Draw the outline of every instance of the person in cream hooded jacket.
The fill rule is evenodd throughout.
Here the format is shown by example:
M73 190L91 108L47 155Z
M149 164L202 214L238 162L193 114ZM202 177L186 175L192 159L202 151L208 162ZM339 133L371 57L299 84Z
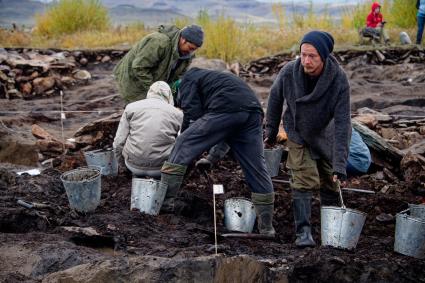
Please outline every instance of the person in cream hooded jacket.
M151 85L148 91L146 99L141 100L128 104L125 109L120 121L113 144L114 149L118 160L123 156L127 168L136 176L141 176L160 177L160 170L163 164L168 158L182 124L183 118L183 113L178 109L174 107L172 92L168 84L162 81L158 81Z

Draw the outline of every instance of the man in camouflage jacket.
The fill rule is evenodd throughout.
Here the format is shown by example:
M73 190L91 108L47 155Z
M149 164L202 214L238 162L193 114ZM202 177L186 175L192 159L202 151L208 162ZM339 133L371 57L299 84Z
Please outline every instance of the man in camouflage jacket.
M175 26L160 26L158 31L148 35L136 44L132 48L117 65L114 70L114 74L118 83L119 92L127 104L139 100L146 98L147 92L150 86L157 81L164 81L173 87L186 70L194 56L194 51L202 45L204 36L202 28L196 25L190 25L180 30Z

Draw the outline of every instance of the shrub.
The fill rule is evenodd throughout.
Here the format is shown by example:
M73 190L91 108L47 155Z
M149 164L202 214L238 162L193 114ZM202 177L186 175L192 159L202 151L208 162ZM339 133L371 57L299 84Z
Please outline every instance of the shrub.
M393 3L391 9L391 14L395 25L402 28L406 28L415 27L416 23L416 12L417 14L416 5L416 0L393 0Z
M39 35L50 37L66 34L70 34L89 30L96 31L106 30L109 26L109 17L107 9L103 6L99 0L59 0L58 2L54 2L50 8L42 15L36 15L36 33Z

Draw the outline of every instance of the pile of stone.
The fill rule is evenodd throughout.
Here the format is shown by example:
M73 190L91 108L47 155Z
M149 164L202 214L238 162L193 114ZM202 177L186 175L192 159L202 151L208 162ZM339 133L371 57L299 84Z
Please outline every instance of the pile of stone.
M399 48L375 49L344 50L336 51L333 54L341 64L347 64L359 60L369 64L388 65L407 63L425 63L425 50L418 48L407 48L397 47ZM257 76L277 74L284 65L295 58L299 52L298 50L291 53L279 54L262 58L252 61L241 69L240 73L242 77L252 77Z
M361 135L365 142L371 150L373 163L379 167L383 168L382 173L388 183L383 186L383 192L386 192L394 184L399 189L403 187L407 189L425 191L425 119L399 119L399 117L390 115L367 108L362 108L357 110L357 114L352 121L353 126ZM405 186L398 186L401 180L405 182Z
M85 83L91 79L91 74L86 70L79 69L92 62L101 63L110 63L114 57L121 57L124 51L108 52L114 54L108 54L78 51L71 52L65 51L41 50L11 49L0 49L0 98L7 99L13 99L17 98L26 99L31 99L37 97L57 95L61 90L78 83Z

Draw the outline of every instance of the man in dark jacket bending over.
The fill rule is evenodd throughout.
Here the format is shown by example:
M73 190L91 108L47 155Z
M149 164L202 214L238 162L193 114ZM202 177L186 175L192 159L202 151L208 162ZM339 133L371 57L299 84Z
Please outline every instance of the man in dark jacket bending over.
M173 207L175 197L181 184L188 165L205 151L221 142L225 142L230 146L244 173L248 185L252 192L252 198L258 218L258 228L260 233L274 237L275 231L272 225L274 202L274 194L271 179L267 171L264 158L262 131L263 112L260 104L254 93L245 82L233 74L196 68L192 68L183 77L180 87L177 103L184 113L181 135L177 137L176 142L168 160L163 166L161 172L161 181L168 185L167 194L163 207Z
M311 232L310 218L311 214L311 201L313 191L320 189L321 205L338 205L338 195L339 183L346 180L346 165L351 133L350 104L350 89L346 75L333 56L329 55L333 49L334 41L331 35L325 32L313 31L308 33L303 37L300 47L300 58L288 63L283 67L273 85L270 93L267 111L267 136L265 142L270 145L274 143L278 132L278 128L282 115L284 100L288 106L283 117L283 123L288 136L287 146L289 150L287 162L287 166L291 171L291 187L293 191L293 203L296 233L296 245L302 247L315 245Z

